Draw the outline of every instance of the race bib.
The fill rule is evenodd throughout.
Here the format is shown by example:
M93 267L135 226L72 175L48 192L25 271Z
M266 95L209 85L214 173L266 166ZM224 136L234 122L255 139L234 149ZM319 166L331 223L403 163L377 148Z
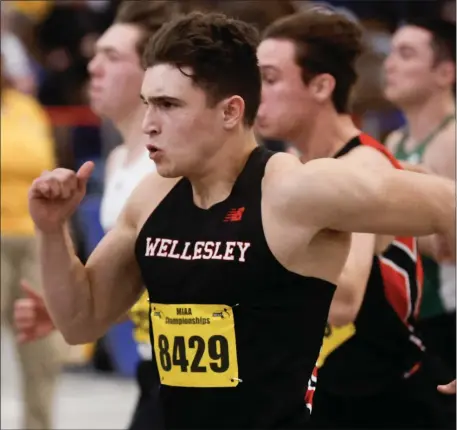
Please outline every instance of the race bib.
M151 308L151 315L154 337L154 349L162 385L189 387L235 387L239 384L234 315L232 308L225 305L202 305L190 304L170 305L152 303Z
M351 338L356 333L355 325L351 323L341 327L337 327L327 324L324 335L323 343L320 352L317 363L317 367L322 367L327 357L336 349Z

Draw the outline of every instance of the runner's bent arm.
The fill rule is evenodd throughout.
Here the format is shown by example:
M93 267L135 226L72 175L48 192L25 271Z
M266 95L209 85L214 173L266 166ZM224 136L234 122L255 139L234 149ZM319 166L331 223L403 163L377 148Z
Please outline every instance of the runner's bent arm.
M56 326L62 333L69 344L85 343L99 337L135 303L143 289L140 274L135 260L134 249L136 237L136 229L127 206L117 224L102 240L89 258L85 267L75 254L68 232L64 227L59 233L51 234L38 233L45 302L48 310Z
M455 182L434 176L389 169L375 169L355 166L340 160L328 159L318 159L296 167L287 174L283 174L282 198L290 218L295 218L311 228L315 228L316 232L322 229L401 236L420 236L435 233L442 233L450 239L455 237Z

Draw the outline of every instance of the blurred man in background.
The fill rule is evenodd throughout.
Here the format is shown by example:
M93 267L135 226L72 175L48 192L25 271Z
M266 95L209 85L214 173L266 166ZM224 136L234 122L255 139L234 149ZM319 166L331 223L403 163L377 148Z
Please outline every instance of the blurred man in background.
M314 426L321 428L446 428L452 425L455 410L447 411L446 399L442 403L436 385L451 381L451 375L441 374L430 366L421 341L414 328L422 290L422 269L415 240L411 238L396 238L364 234L353 234L351 250L332 302L329 315L329 322L318 362L319 370L311 419ZM262 101L258 113L257 124L260 135L287 140L297 149L303 162L325 157L341 158L356 167L364 165L380 171L401 166L384 147L355 126L350 115L350 93L356 81L355 63L362 51L362 32L358 25L343 15L327 8L320 7L277 21L267 28L257 52L262 75ZM305 399L312 404L313 383Z
M419 165L419 169L455 180L456 171L455 162L456 153L455 144L456 125L455 120L456 32L455 24L437 19L419 19L410 21L395 32L392 41L392 50L385 62L385 97L400 109L406 118L406 126L392 133L387 139L386 144L398 159L404 161L410 165ZM456 334L455 261L445 261L447 256L440 254L432 237L419 238L419 248L424 257L424 291L420 315L421 321L420 326L426 345L437 352L455 372L456 354Z
M41 289L37 250L33 224L28 211L28 190L37 174L55 168L54 155L54 144L49 123L45 113L35 99L12 88L2 72L1 78L1 311L2 325L11 326L14 302L21 296L19 282L23 277L37 289ZM64 343L56 332L48 337L25 344L16 344L20 362L20 369L22 374L23 418L22 429L51 429L52 407L54 393L62 362Z
M123 137L123 142L110 153L106 163L105 184L101 208L101 223L105 231L109 231L113 226L130 194L139 182L155 168L145 148L145 137L141 125L145 112L145 108L139 97L144 71L141 66L141 56L147 41L161 25L177 12L177 4L167 1L142 1L140 2L124 2L119 8L113 24L105 32L96 43L96 52L88 67L90 77L89 94L90 106L95 113L112 121ZM158 380L152 362L152 353L149 335L149 303L146 291L129 314L135 324L134 337L137 343L140 360L137 367L137 379L140 395L129 428L139 430L154 428L159 420L155 397L158 385ZM28 299L18 301L16 315L20 338L24 342L46 335L55 329L45 307L42 297L31 294ZM90 338L87 342L97 341L97 338Z
M145 1L141 2L125 2L120 5L114 23L97 42L95 56L89 64L90 82L90 107L98 114L111 120L123 137L123 143L112 151L107 159L105 185L101 209L101 222L105 231L109 231L114 225L132 191L142 179L154 170L155 166L145 148L145 137L141 127L145 111L145 107L139 97L144 74L141 64L141 57L145 46L150 37L159 29L161 25L177 13L177 5L169 1ZM152 361L152 352L149 335L149 303L146 291L133 307L129 315L135 325L133 336L137 343L140 360L137 366L136 377L140 395L128 429L134 430L145 430L160 427L160 417L156 398L158 387L158 379Z

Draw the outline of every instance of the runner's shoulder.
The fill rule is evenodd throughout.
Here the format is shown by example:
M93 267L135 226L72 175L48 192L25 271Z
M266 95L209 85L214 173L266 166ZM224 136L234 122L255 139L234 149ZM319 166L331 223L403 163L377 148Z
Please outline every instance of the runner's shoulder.
M161 176L155 171L144 177L134 190L127 201L126 208L130 214L130 218L136 227L142 226L151 213L155 210L160 203L169 193L181 178L166 178Z
M273 155L267 164L265 171L264 180L262 186L262 197L269 209L273 209L281 218L284 211L288 211L290 206L296 207L299 201L303 201L302 197L309 195L316 195L315 191L322 180L328 177L332 179L338 176L340 171L339 167L344 163L340 160L329 158L321 158L302 163L299 158L294 155L283 153Z
M425 154L430 151L431 152L436 151L440 152L442 151L447 154L455 152L456 140L456 125L455 120L444 129L437 134L431 143L427 147Z
M262 189L262 196L272 203L278 203L283 200L278 197L285 197L285 193L291 181L296 175L299 170L303 168L303 164L297 156L289 153L280 152L273 155L267 163L263 180Z

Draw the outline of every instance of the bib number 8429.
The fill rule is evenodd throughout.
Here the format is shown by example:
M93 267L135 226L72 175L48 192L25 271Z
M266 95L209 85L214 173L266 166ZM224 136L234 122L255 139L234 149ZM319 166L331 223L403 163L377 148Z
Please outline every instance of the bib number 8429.
M231 307L226 305L194 304L166 304L152 303L151 319L154 342L154 351L162 385L181 387L206 388L217 387L236 387L240 380L238 376L238 362L234 316Z
M226 372L229 368L229 346L227 340L224 336L218 335L211 336L208 340L206 346L204 338L195 335L190 337L187 342L185 336L176 336L172 338L172 346L166 335L161 334L158 338L159 359L162 369L167 372L171 371L173 366L180 367L181 372L188 372L190 367L190 372L195 373L204 373L208 371L207 366L202 366L201 362L206 350L209 357L213 361L208 363L211 372L220 373ZM187 353L188 349L194 350L195 354L190 364L189 362Z

